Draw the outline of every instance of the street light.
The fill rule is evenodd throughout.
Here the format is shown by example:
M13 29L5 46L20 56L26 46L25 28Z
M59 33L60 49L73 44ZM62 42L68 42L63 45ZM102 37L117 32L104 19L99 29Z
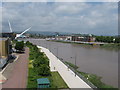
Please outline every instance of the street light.
M47 43L48 42L44 41L45 46L47 49Z
M75 78L76 76L76 68L77 70L76 65L76 55L75 53L75 57L71 57L71 58L75 58L75 69L74 67L75 73Z
M51 44L49 42L48 46L49 44L49 50L51 53Z
M59 51L58 52L59 49L58 44L56 48L53 48L57 50L57 56L56 54L57 59L59 59L58 55ZM63 60L63 59L62 58L62 60Z
M58 60L58 46L57 48L53 48L57 50L57 55L56 56Z
M75 50L75 54L74 57L70 57L75 59L75 69L74 67L75 73L75 78L76 76L76 71L77 67L76 69L77 65L76 64L77 52Z

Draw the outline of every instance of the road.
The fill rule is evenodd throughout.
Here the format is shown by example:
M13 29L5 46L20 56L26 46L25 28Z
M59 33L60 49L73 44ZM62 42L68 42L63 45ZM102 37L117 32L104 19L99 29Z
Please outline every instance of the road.
M24 54L20 54L18 60L16 61L14 66L11 72L7 73L10 74L9 78L8 79L4 84L3 82L2 88L26 88L27 80L28 66L28 61L29 53L29 49L27 48L26 47L25 52ZM10 68L6 68L9 69L5 71L9 71Z
M50 61L50 70L53 71L54 71L54 68L56 72L57 70L61 76L68 86L70 88L88 88L91 90L93 89L79 77L76 75L76 78L74 72L71 70L69 69L68 71L68 67L64 64L58 59L57 58L57 57L52 54L49 50L43 47L39 46L37 47L42 49L41 50L46 54L47 58L48 57Z

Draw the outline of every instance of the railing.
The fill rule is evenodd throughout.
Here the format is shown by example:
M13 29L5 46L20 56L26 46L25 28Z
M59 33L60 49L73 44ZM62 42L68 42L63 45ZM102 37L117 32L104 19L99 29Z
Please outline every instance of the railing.
M96 86L92 84L92 83L79 73L73 68L72 67L68 67L75 73L77 74L75 75L77 75L85 82L92 88L98 88ZM67 64L63 61L63 60L59 59L59 60L67 66L69 65Z
M92 83L79 73L73 68L72 67L68 67L77 75L85 82L92 88L95 89L96 87L96 89L98 88L94 85ZM56 56L61 62L67 66L69 65L67 64L63 61L64 60Z

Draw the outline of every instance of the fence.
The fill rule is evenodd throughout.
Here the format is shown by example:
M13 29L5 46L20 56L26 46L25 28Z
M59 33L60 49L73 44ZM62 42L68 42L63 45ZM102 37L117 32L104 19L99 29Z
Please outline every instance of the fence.
M98 88L96 86L92 84L92 83L79 73L73 68L72 67L68 67L75 73L77 74L75 75L77 75L85 82L92 88ZM62 59L58 59L67 66L69 65L67 64L62 60Z

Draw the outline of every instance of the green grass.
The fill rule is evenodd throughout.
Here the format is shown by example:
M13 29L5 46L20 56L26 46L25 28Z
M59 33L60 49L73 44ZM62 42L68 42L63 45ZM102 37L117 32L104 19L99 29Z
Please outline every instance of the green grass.
M68 86L67 85L59 74L58 72L54 72L50 73L52 74L52 80L53 80L52 84L54 87L61 88L68 88Z
M77 68L79 67L69 62L65 61L66 64L70 66L68 67L71 67L75 69L79 69Z
M120 43L116 43L112 44L106 44L101 46L101 48L112 49L119 50L120 48Z
M36 74L33 69L34 68L29 68L28 76L27 87L28 88L36 88L37 87L37 83L36 79L38 78L42 78L37 76L36 75Z
M84 73L85 72L76 71L86 78L88 78L89 81L97 87L100 88L114 88L112 86L104 84L101 80L101 77L98 76L94 74Z
M35 70L37 69L33 66L33 60L29 60L28 71L29 69L28 74L27 87L28 88L37 88L37 79L42 78L48 78L50 81L50 88L53 88L51 90L54 88L56 89L61 88L66 89L64 88L68 88L68 86L67 85L59 74L58 72L51 72L51 75L47 76L43 76L39 75L38 74ZM46 58L48 57L44 54L42 55Z
M43 77L44 76L39 76L35 73L33 68L29 68L28 78L27 87L28 88L37 88L37 79L40 78L48 78L49 79L51 84L50 83L50 88L68 88L68 86L67 85L59 74L58 72L51 72L51 76Z

